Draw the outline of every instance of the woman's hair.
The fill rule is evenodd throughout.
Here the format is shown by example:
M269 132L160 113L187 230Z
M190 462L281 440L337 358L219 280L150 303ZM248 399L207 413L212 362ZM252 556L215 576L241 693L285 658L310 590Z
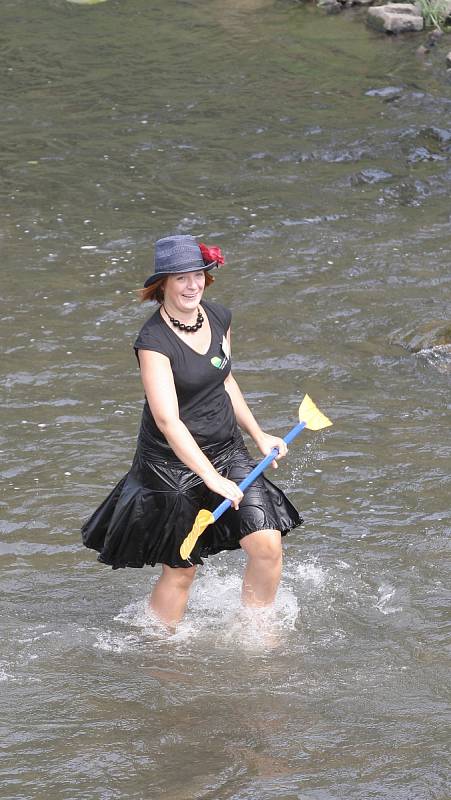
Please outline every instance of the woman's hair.
M167 279L166 277L158 280L149 286L138 290L138 294L141 302L152 301L162 304L164 301L164 286ZM207 287L213 283L215 279L208 271L204 271L205 277L205 287Z

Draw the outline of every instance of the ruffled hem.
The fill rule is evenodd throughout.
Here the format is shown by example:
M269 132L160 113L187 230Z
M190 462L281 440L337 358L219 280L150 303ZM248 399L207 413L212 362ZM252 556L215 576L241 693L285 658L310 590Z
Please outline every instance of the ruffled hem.
M137 568L161 563L173 567L185 567L203 564L203 559L223 551L239 549L241 539L259 530L278 529L283 536L303 522L298 512L279 488L263 475L258 478L245 494L238 511L230 509L204 531L187 561L182 559L179 552L181 544L191 529L200 508L215 508L222 499L208 490L200 479L188 470L181 470L168 466L147 464L145 474L136 460L131 470L119 482L82 528L82 539L85 546L98 552L98 560L116 569L128 567ZM238 482L252 469L253 463L245 447L233 453L233 463L224 468L228 477Z
M82 529L82 537L84 545L99 552L98 561L116 569L128 567L137 568L162 563L172 567L188 567L192 564L203 565L203 559L223 551L239 549L242 538L259 530L271 529L280 530L283 536L303 522L296 510L279 489L265 479L266 495L277 492L277 504L282 513L269 513L260 507L248 507L240 520L236 519L238 512L231 510L227 512L215 523L207 528L198 541L188 561L184 561L179 554L180 545L191 528L199 509L182 494L168 497L139 486L128 473L118 484Z
M182 561L179 556L176 563L169 563L165 561L160 562L147 560L143 563L138 563L129 561L125 562L119 562L109 559L107 555L102 551L97 558L99 562L111 567L113 570L125 568L137 568L141 569L145 566L150 566L154 567L158 563L163 563L173 567L187 568L193 565L199 566L204 564L203 559L213 556L221 552L237 550L241 548L240 541L250 534L258 531L256 530L280 530L282 538L291 530L303 524L303 519L299 517L299 522L292 522L281 530L280 527L280 522L269 522L263 527L256 528L252 526L244 526L250 528L235 542L224 542L215 546L205 547L200 546L200 554L193 552L190 556L189 561ZM98 548L90 547L97 550Z

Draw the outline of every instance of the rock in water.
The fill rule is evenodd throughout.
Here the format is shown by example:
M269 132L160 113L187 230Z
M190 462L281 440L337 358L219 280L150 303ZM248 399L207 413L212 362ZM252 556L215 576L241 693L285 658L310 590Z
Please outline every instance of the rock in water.
M451 373L451 345L445 345L441 346L437 346L426 350L421 350L417 355L421 360L429 366L431 366L443 374L447 374Z
M390 33L398 34L397 33L423 30L424 24L423 18L414 5L407 3L395 3L397 2L374 7L368 9L368 22L380 30Z
M343 8L342 4L336 0L318 0L317 6L326 13L329 14L339 13Z
M412 353L416 354L422 362L444 374L451 374L451 322L441 321L430 321L415 328L411 328L395 331L390 338L391 343L403 346Z
M451 322L433 320L413 328L395 331L391 337L391 342L395 344L400 344L411 352L416 353L437 347L449 349L451 354Z

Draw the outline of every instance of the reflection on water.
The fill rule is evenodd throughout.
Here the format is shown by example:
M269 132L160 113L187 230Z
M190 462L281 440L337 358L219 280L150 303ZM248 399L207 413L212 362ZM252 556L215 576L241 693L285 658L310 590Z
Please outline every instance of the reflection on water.
M449 355L445 345L411 354L392 335L448 318L450 98L439 43L429 66L416 62L414 38L380 38L355 17L322 18L313 7L290 2L170 4L112 0L86 9L62 0L3 2L4 38L0 46L5 78L1 87L3 213L0 223L3 262L4 422L1 435L4 477L0 577L4 607L0 683L4 690L2 783L6 797L121 798L309 800L422 800L449 796L446 763L448 670L446 645L449 482ZM307 522L286 538L283 581L274 610L246 612L240 606L242 553L212 557L197 576L186 617L175 636L168 636L145 615L145 600L158 570L109 571L80 545L79 525L130 465L143 397L130 345L149 310L137 304L135 290L151 270L152 241L168 231L197 234L220 243L228 259L209 295L233 308L234 369L262 426L283 435L292 425L306 390L335 423L327 434L302 433L276 476Z

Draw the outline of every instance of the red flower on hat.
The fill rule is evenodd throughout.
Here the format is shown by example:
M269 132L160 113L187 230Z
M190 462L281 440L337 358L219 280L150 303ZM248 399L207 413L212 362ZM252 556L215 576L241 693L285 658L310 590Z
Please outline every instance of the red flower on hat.
M218 265L223 265L225 262L220 247L214 246L208 247L203 243L199 243L199 248L200 248L204 263L206 265L212 262L217 262Z

